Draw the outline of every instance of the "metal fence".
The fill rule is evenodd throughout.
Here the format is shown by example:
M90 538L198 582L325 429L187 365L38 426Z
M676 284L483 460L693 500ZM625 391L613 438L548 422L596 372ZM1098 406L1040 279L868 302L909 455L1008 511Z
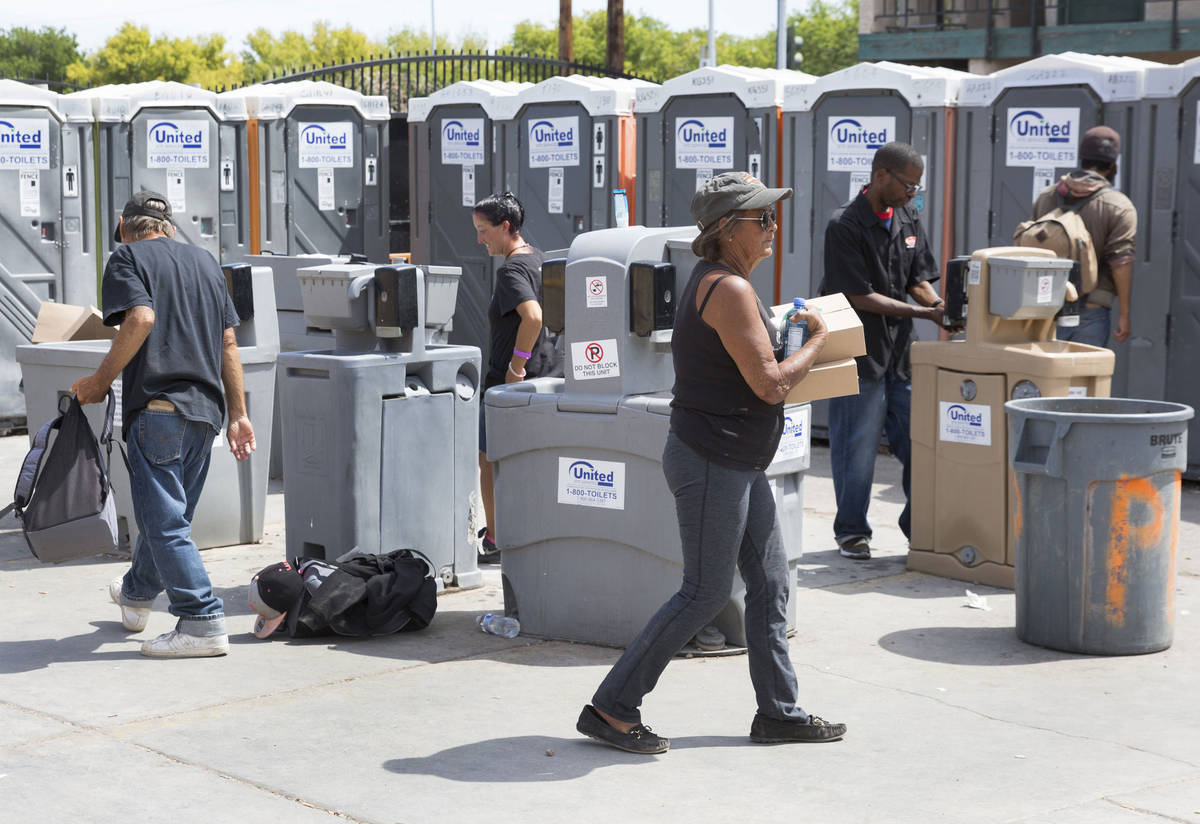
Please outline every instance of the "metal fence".
M408 99L427 96L440 89L460 81L480 79L525 82L536 82L560 75L577 74L637 79L637 75L611 72L604 67L544 57L498 52L424 53L370 57L347 64L314 66L272 74L255 82L272 83L307 79L327 81L369 95L387 96L393 113L407 113ZM218 87L215 91L225 91L227 87Z
M32 86L43 87L51 91L62 93L67 93L83 89L85 86L73 83L64 78L38 77L10 76L4 73L0 73L0 79L8 79L24 83Z

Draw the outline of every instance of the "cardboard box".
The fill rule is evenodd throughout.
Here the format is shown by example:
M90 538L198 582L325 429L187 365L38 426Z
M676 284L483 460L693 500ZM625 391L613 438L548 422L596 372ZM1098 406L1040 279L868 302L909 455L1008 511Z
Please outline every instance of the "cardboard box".
M858 394L859 390L857 364L853 357L840 360L815 364L802 381L788 393L784 403L802 403L829 398Z
M114 339L116 335L116 328L104 326L101 314L96 307L83 307L44 301L40 307L34 332L31 341L36 344L40 343L85 340Z
M819 311L828 328L828 335L825 345L817 359L816 363L826 363L866 355L865 339L860 319L842 292L829 295L806 300L806 307ZM781 323L784 314L792 308L791 303L771 308L772 319L777 323Z

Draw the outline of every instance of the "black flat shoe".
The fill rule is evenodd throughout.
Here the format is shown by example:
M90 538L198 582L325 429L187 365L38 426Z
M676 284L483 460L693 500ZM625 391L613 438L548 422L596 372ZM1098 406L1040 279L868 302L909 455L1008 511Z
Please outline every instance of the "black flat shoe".
M648 726L638 724L625 734L611 726L591 705L586 705L581 712L576 727L578 732L586 736L624 751L637 754L656 754L666 752L669 748L669 739L654 734Z
M834 741L843 737L847 729L845 724L828 722L814 715L810 716L807 723L787 720L769 718L757 713L753 719L750 735L751 740L757 743L812 743Z

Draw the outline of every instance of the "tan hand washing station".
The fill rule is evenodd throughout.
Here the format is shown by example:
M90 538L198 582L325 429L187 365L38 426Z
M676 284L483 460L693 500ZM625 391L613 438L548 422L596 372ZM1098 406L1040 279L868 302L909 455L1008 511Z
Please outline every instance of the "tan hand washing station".
M947 268L946 311L948 320L966 321L966 340L912 344L911 481L912 521L908 569L1005 588L1013 588L1013 538L1008 515L1014 480L1009 466L1004 402L1014 398L1069 396L1108 397L1115 358L1109 349L1055 339L1055 318L1073 287L1067 282L1073 264L1039 248L1000 247L976 251L970 258L951 261Z

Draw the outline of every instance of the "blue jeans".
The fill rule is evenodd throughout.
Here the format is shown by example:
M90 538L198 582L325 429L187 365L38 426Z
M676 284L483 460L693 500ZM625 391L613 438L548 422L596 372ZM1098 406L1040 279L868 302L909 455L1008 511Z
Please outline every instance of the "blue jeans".
M910 537L910 473L911 457L910 424L911 381L898 379L890 374L877 380L859 379L859 395L831 398L829 409L829 435L831 466L837 509L834 525L835 537L839 545L855 538L871 538L873 533L867 518L876 458L882 435L886 432L890 448L902 465L902 484L906 502L898 523L906 538Z
M763 472L731 469L710 462L678 439L673 431L669 433L662 458L664 475L675 499L682 543L683 581L680 590L660 608L626 650L595 693L592 705L620 720L639 724L642 698L653 689L669 661L729 602L736 565L745 583L745 625L750 673L759 713L772 718L807 721L808 715L796 705L798 690L796 674L788 653L786 627L788 598L793 587L770 486Z
M1057 326L1057 340L1072 341L1099 347L1107 347L1110 335L1111 321L1111 311L1109 307L1088 307L1084 306L1079 316L1079 324L1074 327Z
M148 608L163 589L168 593L170 613L178 617L177 630L187 635L210 636L226 634L222 600L214 594L211 582L190 533L191 521L209 469L214 430L208 423L189 420L172 411L141 410L130 427L127 442L133 508L139 532L130 569L123 578L121 602L128 606Z

